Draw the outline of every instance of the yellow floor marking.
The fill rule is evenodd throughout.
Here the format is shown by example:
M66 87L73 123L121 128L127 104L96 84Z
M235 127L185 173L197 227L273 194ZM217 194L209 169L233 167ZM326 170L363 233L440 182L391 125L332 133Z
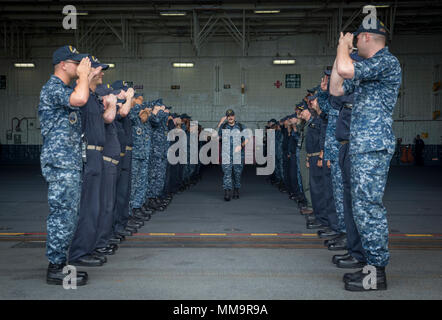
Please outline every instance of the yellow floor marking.
M8 236L17 235L26 235L23 233L0 233L0 235Z
M434 235L430 234L405 234L406 236L411 237L431 237Z

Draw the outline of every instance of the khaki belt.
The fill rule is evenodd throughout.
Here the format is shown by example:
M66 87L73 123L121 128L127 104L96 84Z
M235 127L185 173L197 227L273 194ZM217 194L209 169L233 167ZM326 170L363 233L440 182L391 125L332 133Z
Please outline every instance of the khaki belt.
M120 153L120 157L124 157L125 155L125 153Z
M343 140L345 141L340 141L341 146L342 145L344 145L350 142L347 140Z
M87 145L87 149L90 150L92 150L103 151L104 147L100 146L91 145Z
M118 165L119 161L118 161L106 156L103 156L103 160L109 162L114 163L112 164Z
M132 151L133 149L133 147L127 146L126 147L126 151Z
M321 155L320 154L320 152L316 152L316 153L307 154L307 157L312 157Z

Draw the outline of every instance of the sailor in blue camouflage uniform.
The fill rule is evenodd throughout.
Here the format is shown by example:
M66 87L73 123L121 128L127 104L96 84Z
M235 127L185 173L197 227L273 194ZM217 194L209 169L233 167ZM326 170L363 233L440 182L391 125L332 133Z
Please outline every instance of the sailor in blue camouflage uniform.
M336 140L335 135L336 123L339 113L338 109L334 108L331 103L329 91L329 78L331 74L331 70L325 70L321 83L318 89L318 103L323 113L327 115L324 146L324 165L323 167L325 176L324 181L326 193L325 195L327 203L331 204L327 208L330 228L323 229L318 231L318 236L322 238L330 238L341 236L345 231L345 226L343 208L343 194L342 175L340 171L338 160L339 144ZM328 248L334 251L340 247L334 246Z
M345 289L352 291L385 290L387 286L385 267L389 262L388 239L388 226L386 216L386 210L382 202L388 175L390 163L395 147L395 137L392 129L393 113L401 83L401 67L397 58L391 54L386 46L386 28L378 19L375 27L361 25L355 34L348 33L340 37L334 69L332 74L331 93L338 96L354 92L354 103L352 111L350 133L351 180L352 190L353 213L355 222L358 228L368 265L376 269L376 286L364 286L364 279L367 275L360 271L344 275ZM358 54L366 60L358 62L353 62L350 56L355 35L357 39ZM343 81L347 79L353 81Z
M238 134L247 128L243 125L235 120L235 112L231 109L226 110L226 116L221 119L217 127L218 135L222 140L223 130L229 130L231 138L221 145L222 152L221 161L222 163L224 199L226 201L230 201L231 198L235 199L239 199L239 191L241 187L241 177L245 159L244 148L249 141L249 137L241 136L241 144L234 147L233 130L238 130ZM241 152L240 158L241 162L238 164L234 163L234 153L238 152ZM232 188L233 190L233 196L232 193Z
M149 184L148 175L149 159L151 146L150 127L147 125L151 110L148 106L148 104L140 101L136 101L142 103L137 103L131 110L128 116L132 125L132 138L133 142L132 159L131 191L130 202L130 206L133 216L141 220L145 220L144 218L143 207L146 202L146 197L148 185Z
M173 180L172 173L173 169L171 164L167 160L166 175L165 182L161 197L163 199L170 202L172 199L172 190ZM168 118L166 125L167 129L168 132L173 129L174 129L175 125L174 124L174 118L172 113L169 113ZM172 143L170 140L166 145L166 152ZM166 106L166 109L170 111L173 108L170 106Z
M165 179L165 173L167 165L167 148L168 144L167 137L168 132L167 129L167 121L169 114L166 110L161 98L154 102L154 108L152 113L148 120L152 127L152 132L151 153L149 157L149 179L148 179L151 191L150 200L151 205L156 209L163 212L165 209L165 204L159 198L164 187Z
M47 218L47 230L46 255L49 261L46 280L48 284L54 284L61 285L65 276L62 271L67 261L67 253L77 225L81 188L82 157L81 146L81 119L78 107L85 105L89 96L89 82L88 78L91 68L91 63L86 54L79 54L77 50L71 46L63 46L54 52L52 61L54 66L54 73L41 89L38 113L43 141L41 152L41 167L43 176L48 184L48 203L50 212ZM87 273L77 273L77 285L86 285L88 277ZM75 90L70 87L69 83L78 77L78 83Z
M181 117L183 121L184 129L186 135L187 143L186 147L187 155L186 163L184 164L183 169L182 176L184 184L186 188L190 187L190 125L191 117L186 113L184 113Z
M188 143L186 147L187 156L186 163L182 164L179 164L180 168L180 174L181 186L180 191L183 191L189 187L188 175L188 171L190 156L190 146ZM181 129L185 132L187 140L188 141L189 141L190 129L190 121L191 117L188 114L184 113L179 117L182 121L181 125Z

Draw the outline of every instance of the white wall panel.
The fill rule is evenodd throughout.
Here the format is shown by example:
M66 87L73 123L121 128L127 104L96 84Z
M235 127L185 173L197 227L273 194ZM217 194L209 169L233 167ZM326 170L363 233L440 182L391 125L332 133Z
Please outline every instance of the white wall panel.
M234 108L240 121L252 128L261 127L271 118L279 118L293 112L293 106L301 100L307 89L318 84L325 67L333 63L335 50L324 47L325 37L318 35L301 35L294 37L284 37L279 39L254 42L250 44L248 57L242 57L241 47L229 39L206 43L201 49L200 57L196 57L188 39L181 39L179 43L173 39L148 38L142 39L138 58L130 58L118 43L107 47L98 55L102 62L115 63L117 68L106 71L104 80L107 84L119 79L132 81L137 85L143 85L142 91L148 100L162 97L165 103L172 106L174 112L191 114L195 119L199 119L204 126L215 126L228 107ZM429 138L424 141L428 144L441 144L442 121L431 121L431 93L433 65L442 63L442 53L438 46L442 37L396 37L390 48L404 65L404 94L395 109L394 118L407 121L394 123L394 130L397 137L402 137L405 143L410 143L417 133L428 132ZM0 143L6 143L6 131L11 128L10 122L13 117L35 117L41 87L48 79L52 70L51 57L54 49L66 41L47 39L34 39L36 47L32 53L36 65L35 69L19 70L13 67L13 59L0 59L0 74L7 76L7 90L0 90ZM288 89L284 88L285 74L296 73L301 74L301 89ZM272 58L278 53L284 57L289 53L297 60L294 66L272 66ZM171 68L174 61L190 61L195 63L195 68L187 69ZM28 144L42 143L38 129L28 133ZM215 66L219 66L219 105L215 104L215 89L216 79ZM241 103L241 87L242 71L245 84L244 106ZM274 84L278 79L283 86L277 89ZM180 85L180 90L171 90L171 85ZM223 89L224 84L229 84L231 89Z

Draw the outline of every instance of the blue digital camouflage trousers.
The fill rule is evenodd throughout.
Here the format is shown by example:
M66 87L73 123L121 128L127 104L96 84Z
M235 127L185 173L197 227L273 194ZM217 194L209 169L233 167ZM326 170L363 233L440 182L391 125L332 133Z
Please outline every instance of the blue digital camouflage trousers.
M148 198L156 198L160 197L164 187L166 177L167 161L168 161L166 157L159 156L157 155L151 154L149 161L148 174L148 180L149 184L148 188Z
M351 173L352 203L354 220L360 234L361 242L365 252L367 263L371 265L382 267L387 265L389 260L388 239L388 228L386 214L387 213L382 201L387 180L390 163L392 156L386 149L381 151L377 151L350 155L351 165Z
M339 164L338 159L335 161L331 161L331 173L333 192L333 196L335 204L336 211L337 217L337 231L344 233L346 232L344 216L344 206L343 201L344 195L343 190L344 190L341 170Z
M136 208L140 208L145 203L148 186L148 159L144 159L132 158L131 186L130 207L131 209Z
M49 261L54 264L59 264L67 262L67 253L76 229L78 218L81 189L81 171L46 166L42 170L43 175L48 183L48 203L50 212L47 218L47 230L46 255Z
M223 189L226 190L232 190L232 188L237 188L238 190L241 186L241 176L243 168L243 164L235 164L229 163L231 164L222 164L223 178Z

